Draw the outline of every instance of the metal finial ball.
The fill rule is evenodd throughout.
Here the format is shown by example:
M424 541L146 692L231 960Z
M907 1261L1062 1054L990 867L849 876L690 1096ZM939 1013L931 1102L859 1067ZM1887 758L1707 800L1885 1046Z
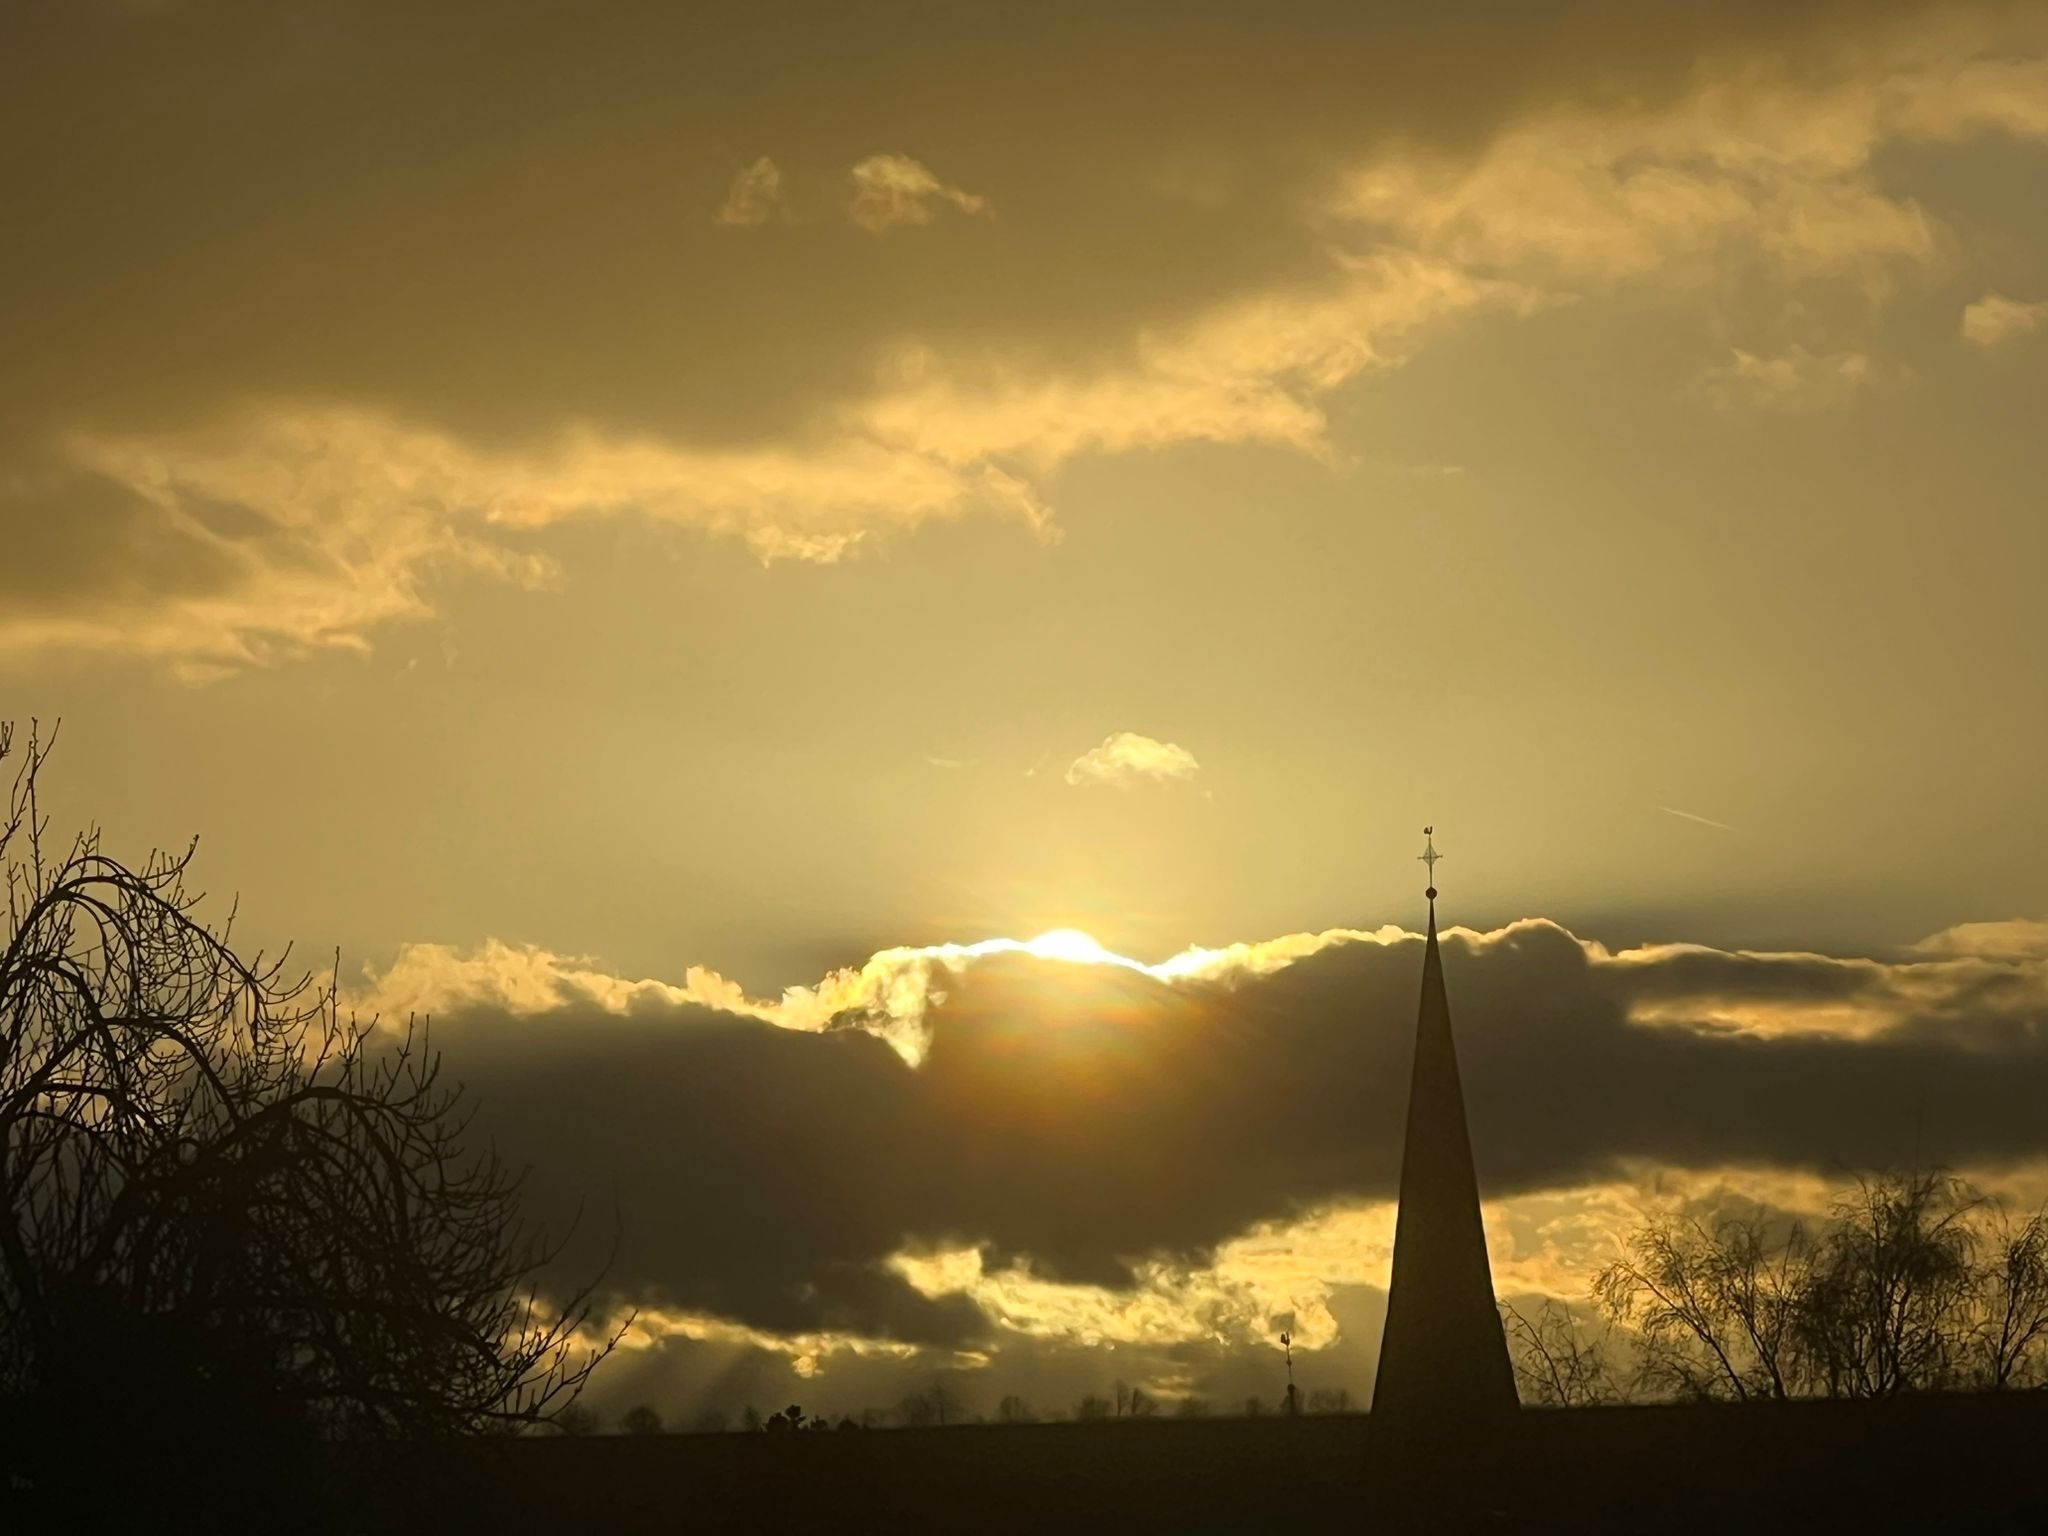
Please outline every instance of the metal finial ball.
M1437 896L1437 889L1432 885L1425 890L1426 898L1433 901Z

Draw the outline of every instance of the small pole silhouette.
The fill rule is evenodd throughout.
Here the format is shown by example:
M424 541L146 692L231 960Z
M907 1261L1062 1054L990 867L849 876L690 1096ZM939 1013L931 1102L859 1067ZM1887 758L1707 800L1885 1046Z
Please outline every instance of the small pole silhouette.
M1291 1332L1283 1331L1280 1337L1283 1348L1286 1365L1287 1382L1286 1393L1286 1413L1290 1416L1296 1415L1298 1411L1295 1386L1292 1375L1291 1348Z

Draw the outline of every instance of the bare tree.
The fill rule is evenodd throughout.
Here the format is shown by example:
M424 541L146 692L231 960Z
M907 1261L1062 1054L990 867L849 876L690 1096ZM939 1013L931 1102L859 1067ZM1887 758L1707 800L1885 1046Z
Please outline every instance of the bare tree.
M1500 1307L1522 1402L1546 1406L1578 1406L1626 1400L1630 1394L1616 1371L1614 1325L1607 1321L1597 1333L1589 1333L1572 1307L1546 1297L1533 1316L1505 1303Z
M2041 1385L2048 1376L2048 1212L2038 1212L2017 1227L2001 1208L1991 1207L1990 1251L1980 1292L1981 1311L1974 1331L1979 1379L1994 1389Z
M1760 1216L1724 1216L1712 1225L1666 1213L1653 1216L1629 1238L1626 1253L1598 1276L1593 1291L1611 1319L1636 1329L1641 1349L1640 1375L1651 1390L1698 1398L1785 1398L1795 1391L1796 1350L1812 1268L1812 1248L1796 1223L1774 1237Z
M935 1427L943 1423L941 1399L933 1392L912 1392L904 1395L897 1404L896 1417L899 1424L907 1428Z
M92 829L53 851L36 790L50 744L30 733L0 823L8 924L0 959L0 1392L31 1423L78 1426L125 1394L148 1398L155 1420L194 1414L303 1425L307 1434L426 1436L529 1425L566 1406L610 1343L580 1346L590 1290L549 1305L536 1286L551 1251L517 1219L518 1180L489 1156L464 1152L466 1113L421 1028L386 1036L338 1016L333 987L287 976L284 958L240 957L225 926L206 927L185 881L193 850L127 867L103 851ZM9 1435L10 1453L34 1459L54 1450L47 1435L31 1450ZM0 760L14 751L13 733L0 725Z
M1002 1397L997 1406L997 1419L1001 1424L1022 1424L1036 1422L1036 1415L1028 1402L1020 1396L1013 1394Z
M1871 1397L1972 1386L2000 1388L2037 1383L2048 1373L2048 1212L2019 1223L1949 1173L1921 1170L1863 1178L1837 1196L1814 1234L1795 1222L1767 1223L1760 1215L1723 1217L1711 1223L1668 1213L1652 1216L1629 1238L1626 1253L1600 1274L1593 1291L1611 1321L1630 1330L1639 1353L1638 1379L1648 1392L1740 1399L1811 1395ZM1541 1319L1508 1323L1518 1342L1524 1385L1539 1400L1560 1400L1554 1371L1574 1368L1573 1352Z
M658 1411L645 1404L640 1404L628 1410L621 1419L620 1426L624 1433L635 1435L658 1435L664 1432L664 1421Z
M1967 1334L1975 1297L1973 1216L1981 1200L1956 1178L1936 1172L1916 1172L1877 1179L1859 1179L1856 1188L1836 1199L1829 1229L1816 1250L1800 1322L1801 1340L1827 1395L1873 1397L1959 1384L1964 1368L1962 1338Z

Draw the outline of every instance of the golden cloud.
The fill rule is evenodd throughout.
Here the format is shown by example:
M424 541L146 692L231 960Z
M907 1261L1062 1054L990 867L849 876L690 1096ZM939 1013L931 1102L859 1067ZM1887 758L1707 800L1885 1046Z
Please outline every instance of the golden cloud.
M1986 133L2048 134L2048 116L2027 97L2028 88L2048 83L2048 57L2001 58L2015 40L1981 15L1934 27L1921 23L1858 46L1821 85L1752 59L1707 70L1688 94L1657 111L1564 104L1514 122L1474 157L1396 155L1363 166L1345 180L1331 213L1398 233L1407 243L1468 268L1548 277L1566 284L1652 276L1668 285L1704 282L1731 255L1746 255L1787 277L1845 276L1876 292L1889 286L1898 267L1931 263L1939 244L1932 218L1915 203L1885 190L1872 165L1888 144Z
M1961 334L1969 343L1985 349L1996 347L2030 333L2048 321L2048 301L2018 301L1993 292L1965 307L1961 320Z
M1338 940L1392 943L1412 936L1388 926L1373 933L1341 930L1219 949L1191 948L1154 966L1111 953L1066 930L1027 940L1000 938L972 943L890 948L873 953L861 966L838 969L814 984L787 987L777 1000L752 999L740 985L704 967L689 966L680 985L649 978L627 979L603 970L591 959L490 939L471 952L436 943L403 944L388 968L364 967L363 982L344 993L344 1007L395 1027L408 1019L474 1007L498 1008L515 1015L534 1015L582 1003L623 1015L642 1002L694 1005L761 1020L778 1027L815 1033L837 1024L865 1029L883 1039L914 1067L929 1045L928 1011L945 1000L947 980L984 958L1020 954L1061 963L1115 965L1165 980L1215 980L1235 974L1264 975Z
M726 199L714 217L716 223L731 227L757 227L786 212L780 169L770 157L763 156L735 175Z
M1397 1207L1391 1200L1329 1204L1285 1221L1262 1222L1218 1246L1204 1264L1145 1261L1133 1266L1133 1285L1117 1289L1049 1280L1022 1263L990 1270L979 1248L906 1249L892 1256L888 1265L926 1298L963 1297L973 1302L999 1332L1082 1347L1118 1346L1157 1349L1200 1343L1231 1347L1273 1347L1282 1328L1290 1329L1296 1349L1324 1351L1342 1340L1328 1302L1340 1287L1387 1287ZM1748 1166L1684 1169L1637 1163L1597 1183L1532 1191L1482 1204L1495 1292L1503 1299L1542 1297L1584 1304L1597 1274L1623 1252L1627 1237L1654 1209L1708 1213L1737 1204L1812 1221L1822 1220L1842 1181L1808 1171ZM2048 1163L1962 1171L1970 1182L2017 1210L2037 1209L2048 1196Z
M714 1314L686 1309L645 1306L634 1309L630 1317L623 1313L585 1322L576 1342L580 1347L595 1348L616 1337L618 1349L630 1352L649 1350L671 1341L730 1346L784 1356L799 1377L810 1378L823 1374L836 1358L908 1360L921 1353L917 1345L840 1330L815 1330L785 1333L751 1327Z
M1435 265L1391 258L1347 267L1335 288L1230 305L1144 344L1132 369L1080 379L1055 374L969 386L936 360L895 359L881 393L846 407L805 441L746 448L694 448L576 428L530 449L492 449L374 412L321 406L273 407L206 432L146 436L76 433L65 444L73 463L141 496L179 525L200 521L203 507L230 505L290 536L276 561L248 560L245 578L222 597L171 603L159 622L116 624L68 617L0 628L0 644L88 643L209 666L262 662L318 644L364 648L377 624L428 616L430 577L457 567L536 585L556 575L546 560L512 546L505 535L584 518L630 516L742 540L761 560L839 561L877 536L981 510L1015 517L1040 536L1052 537L1051 515L1024 469L1043 472L1084 451L1119 451L1184 441L1272 442L1318 452L1324 423L1313 397L1363 368L1400 362L1399 339L1428 319L1512 297L1503 285L1475 283Z
M987 200L944 182L923 163L901 154L878 154L859 161L850 172L854 190L847 214L859 226L877 235L894 228L927 225L944 206L972 215L987 213Z
M178 542L204 551L213 571L206 582L152 581L58 609L15 611L0 618L0 648L66 647L163 657L190 679L330 648L363 650L374 628L430 616L429 582L438 575L461 569L535 589L552 585L560 575L551 559L497 539L448 513L403 454L352 458L348 422L330 437L323 422L285 423L263 447L212 456L185 439L159 443L74 436L64 445L77 468L121 487L153 540Z
M2003 920L1971 922L1952 926L1918 942L1913 948L1916 953L1940 957L1969 957L2013 961L2048 961L2048 920L2015 918Z
M1797 345L1777 355L1763 356L1735 348L1726 362L1707 369L1698 386L1703 397L1722 410L1749 407L1790 413L1836 407L1871 388L1881 375L1870 356L1853 351L1816 355Z
M952 981L981 961L1014 954L1061 964L1102 964L1128 969L1175 987L1246 981L1272 975L1336 945L1411 943L1418 935L1389 924L1375 930L1333 929L1211 948L1194 946L1153 964L1118 955L1066 930L1033 938L887 948L810 984L789 986L776 999L751 998L739 984L705 967L688 966L680 983L619 977L589 959L491 939L470 952L431 942L404 944L387 968L364 967L362 983L344 995L347 1008L391 1023L478 1005L529 1016L584 1003L620 1015L645 1002L695 1005L814 1034L835 1026L861 1028L887 1041L908 1064L918 1065L929 1046L928 1014L945 1000ZM1730 951L1670 942L1615 951L1540 919L1523 919L1491 931L1445 928L1444 941L1467 945L1476 957L1513 950L1532 938L1561 938L1580 949L1594 978L1618 987L1632 1024L1774 1038L1875 1039L1914 1022L1962 1016L1995 989L2001 1013L2048 1007L2048 923L2030 920L1959 925L1912 946L1910 959L1888 960L1797 951Z
M166 518L190 522L205 502L227 502L286 532L281 553L238 553L246 574L209 597L155 603L133 626L70 613L7 623L0 643L93 645L160 654L199 668L266 660L323 645L364 646L377 626L430 613L432 581L450 568L539 583L548 568L504 536L579 518L635 517L742 540L764 560L838 561L878 538L974 513L996 512L1050 534L1043 478L1076 458L1188 443L1269 444L1329 459L1324 399L1364 373L1398 367L1448 323L1484 311L1526 313L1627 279L1697 301L1744 264L1779 284L1835 283L1875 304L1908 272L1934 269L1946 256L1934 218L1878 173L1882 150L1994 133L2048 138L2048 38L1984 11L1880 30L1848 46L1831 68L1801 75L1757 61L1704 66L1694 87L1666 106L1566 104L1526 111L1468 154L1392 145L1359 154L1316 206L1300 236L1322 242L1322 274L1219 298L1173 322L1148 326L1077 363L971 342L901 344L864 384L787 437L743 446L704 446L575 426L521 446L489 446L369 410L277 403L218 430L133 437L96 433L72 439L73 460L149 498ZM1796 409L1841 402L1897 373L1858 336L1755 337L1707 372L1699 391L1710 402ZM985 214L987 204L911 158L882 153L854 166L851 217L876 232L929 222L941 210ZM738 174L719 219L758 224L782 206L780 170L765 157ZM2009 335L2026 306L1992 296L1972 307L1965 333Z

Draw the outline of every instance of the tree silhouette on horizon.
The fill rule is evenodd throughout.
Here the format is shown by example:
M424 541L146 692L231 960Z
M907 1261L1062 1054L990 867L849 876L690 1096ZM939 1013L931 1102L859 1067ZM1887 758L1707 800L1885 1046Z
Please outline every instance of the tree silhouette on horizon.
M194 849L127 866L103 850L94 829L52 848L37 786L51 744L30 733L0 820L8 925L0 957L0 1450L17 1490L75 1484L108 1436L152 1453L163 1476L194 1478L242 1445L261 1448L238 1472L285 1465L317 1439L467 1434L533 1425L571 1401L613 1339L584 1343L590 1288L550 1304L537 1283L552 1250L519 1221L517 1176L462 1141L468 1114L421 1028L383 1033L338 1015L334 990L284 972L285 957L240 956L226 926L207 927L186 880ZM0 722L0 761L16 754L13 729Z

